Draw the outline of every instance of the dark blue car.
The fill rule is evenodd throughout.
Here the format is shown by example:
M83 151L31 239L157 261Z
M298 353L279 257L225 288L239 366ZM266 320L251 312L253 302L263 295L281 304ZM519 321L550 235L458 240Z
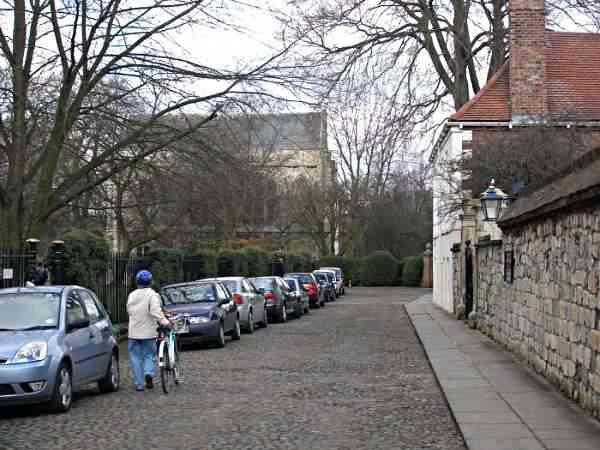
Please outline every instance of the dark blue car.
M48 402L54 411L66 412L71 406L74 391L89 383L97 383L102 392L112 392L118 390L120 380L118 347L108 315L93 292L77 286L0 289L0 406Z
M213 342L219 347L225 347L225 336L230 335L233 340L239 340L241 336L239 311L229 290L220 281L199 281L165 286L161 291L161 296L163 303L163 308L168 312L176 313L187 317L189 326L180 332L179 337L181 343L209 340Z

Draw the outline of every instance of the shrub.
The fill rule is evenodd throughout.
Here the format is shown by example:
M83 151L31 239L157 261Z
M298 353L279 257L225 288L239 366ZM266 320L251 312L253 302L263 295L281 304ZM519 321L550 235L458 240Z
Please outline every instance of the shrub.
M248 259L244 251L224 249L217 255L217 274L219 277L230 276L247 276L249 270Z
M415 287L421 286L420 285L422 277L423 267L423 258L420 256L410 257L404 258L403 262L402 281L402 286Z
M348 258L351 262L350 266L349 273L346 277L347 277L347 282L351 281L353 286L359 286L364 285L364 275L365 259L357 257L355 258Z
M311 259L310 255L304 254L287 254L285 259L286 269L287 272L303 272L312 271L312 266Z
M269 275L271 271L270 268L271 255L267 252L259 248L253 247L249 247L244 250L248 266L248 276L253 277L264 276Z
M201 249L194 252L194 257L198 259L197 263L198 267L196 268L198 275L198 279L215 277L217 274L217 256L215 252L211 250Z
M365 258L364 266L362 273L365 278L360 281L367 286L392 286L396 282L399 262L390 252L384 251L378 251L373 253Z
M183 264L184 255L182 251L171 249L156 249L146 255L147 259L149 259L150 269L153 275L153 284L157 287L161 287L168 284L177 283L184 281Z
M61 282L65 284L76 284L97 291L99 287L98 285L99 275L106 273L106 265L110 258L110 250L109 243L101 237L89 232L82 230L76 230L66 234L63 239L65 243L65 248L63 274L57 272L58 268L50 267L54 281Z

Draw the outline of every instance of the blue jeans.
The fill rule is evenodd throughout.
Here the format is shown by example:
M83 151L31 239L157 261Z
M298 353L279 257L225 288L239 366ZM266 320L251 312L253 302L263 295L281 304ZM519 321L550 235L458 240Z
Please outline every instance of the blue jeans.
M156 339L129 339L128 344L130 363L134 378L135 385L137 389L143 389L145 385L145 381L144 376L147 375L154 377L155 373L156 359Z

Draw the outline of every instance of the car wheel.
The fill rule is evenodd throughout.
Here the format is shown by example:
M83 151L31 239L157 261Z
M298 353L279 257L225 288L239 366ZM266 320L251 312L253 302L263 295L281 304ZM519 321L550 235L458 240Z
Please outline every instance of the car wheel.
M70 368L63 362L60 365L58 369L52 398L50 402L50 407L52 411L62 413L66 412L71 408L73 392L72 383L72 376Z
M283 323L286 322L287 322L287 307L284 303L280 311L279 317L279 321Z
M116 354L113 353L110 360L105 377L99 380L98 384L99 390L103 393L109 393L118 391L120 383L120 373L119 362Z
M219 325L219 331L215 343L218 348L224 348L226 344L224 328L222 321Z
M253 315L251 310L248 314L248 320L247 331L250 335L251 334L253 333L255 328Z
M240 340L241 336L241 331L239 318L237 318L235 323L234 328L231 335L233 341L234 340Z

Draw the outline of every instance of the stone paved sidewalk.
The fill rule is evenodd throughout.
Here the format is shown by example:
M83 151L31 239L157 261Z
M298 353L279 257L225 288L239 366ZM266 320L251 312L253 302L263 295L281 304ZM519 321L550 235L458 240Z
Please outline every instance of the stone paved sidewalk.
M406 306L407 312L425 348L434 370L468 446L472 450L600 450L600 424L559 393L546 381L514 360L511 354L477 331L468 329L461 321L455 320L443 311L433 306L431 293Z

